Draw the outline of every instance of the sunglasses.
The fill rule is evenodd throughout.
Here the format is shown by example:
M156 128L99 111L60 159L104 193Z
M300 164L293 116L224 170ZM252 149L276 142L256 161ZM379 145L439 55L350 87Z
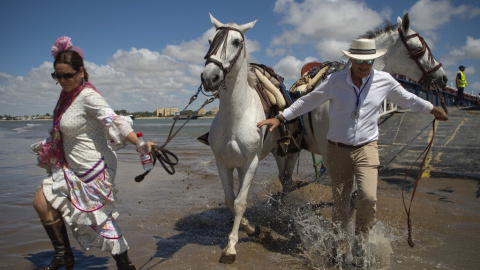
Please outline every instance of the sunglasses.
M57 73L55 72L51 73L52 78L57 81L58 81L62 79L72 79L76 74L77 76L78 71L74 72L76 73Z
M355 60L355 63L358 64L363 64L365 62L369 65L373 64L375 60L373 59L369 60Z

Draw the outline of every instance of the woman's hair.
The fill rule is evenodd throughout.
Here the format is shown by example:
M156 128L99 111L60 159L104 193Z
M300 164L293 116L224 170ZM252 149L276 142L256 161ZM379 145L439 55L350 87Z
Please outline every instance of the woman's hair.
M75 51L70 50L66 50L61 52L57 55L53 64L53 65L55 69L56 64L59 63L67 64L71 66L75 71L79 71L82 66L84 70L84 80L88 82L88 76L89 76L84 66L83 58L80 55L80 54Z

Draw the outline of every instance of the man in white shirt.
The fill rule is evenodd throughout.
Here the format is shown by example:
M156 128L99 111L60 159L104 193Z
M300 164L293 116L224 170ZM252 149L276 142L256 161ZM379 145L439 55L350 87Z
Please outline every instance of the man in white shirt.
M351 67L332 74L324 81L315 87L313 91L300 98L276 117L259 122L257 126L269 125L271 130L275 129L282 121L291 120L316 108L325 102L330 101L327 157L327 168L332 186L334 203L331 221L340 223L342 229L346 229L349 221L350 197L354 179L357 185L357 211L355 223L355 234L366 236L373 225L375 218L377 196L376 196L379 160L378 147L377 149L379 108L385 98L403 108L408 108L418 112L429 113L435 116L438 120L447 121L448 117L444 110L431 104L406 90L388 73L372 69L374 60L386 53L386 49L376 49L374 39L357 39L352 42L351 50L346 51L342 50L346 56L350 58Z

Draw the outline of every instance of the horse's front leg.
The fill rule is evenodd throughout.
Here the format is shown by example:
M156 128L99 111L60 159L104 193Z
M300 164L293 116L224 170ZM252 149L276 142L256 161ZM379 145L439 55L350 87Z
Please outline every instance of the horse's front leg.
M235 196L234 192L233 169L228 168L225 164L221 163L218 162L219 158L216 158L217 162L217 168L222 185L224 189L224 192L225 202L227 206L232 212L233 214L234 210L234 202Z
M281 182L283 190L284 193L292 191L294 189L293 178L293 174L295 166L296 163L299 157L300 151L299 152L288 154L287 157L282 157L278 155L274 154L279 172L279 181Z
M252 181L255 175L258 164L258 157L255 157L249 165L246 165L247 168L242 168L238 169L240 187L237 196L234 201L233 211L234 215L234 221L232 230L229 236L229 241L226 247L223 251L220 261L222 263L230 264L234 262L236 257L236 251L235 247L238 241L238 233L240 225L241 225L246 229L248 234L254 234L256 229L249 225L248 220L243 217L246 210L247 204L248 192Z

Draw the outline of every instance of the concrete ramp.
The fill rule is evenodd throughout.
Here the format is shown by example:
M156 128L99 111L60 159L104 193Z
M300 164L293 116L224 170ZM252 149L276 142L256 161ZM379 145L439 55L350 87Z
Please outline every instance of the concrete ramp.
M432 148L427 157L423 173L423 177L433 177L480 180L480 107L456 108L449 108L449 122L438 122ZM432 135L432 126L433 116L405 110L381 117L379 121L379 139L378 143L380 156L380 177L384 179L395 175L404 177L410 167L414 164L409 177L415 178L419 169L423 156L415 162L425 149Z

